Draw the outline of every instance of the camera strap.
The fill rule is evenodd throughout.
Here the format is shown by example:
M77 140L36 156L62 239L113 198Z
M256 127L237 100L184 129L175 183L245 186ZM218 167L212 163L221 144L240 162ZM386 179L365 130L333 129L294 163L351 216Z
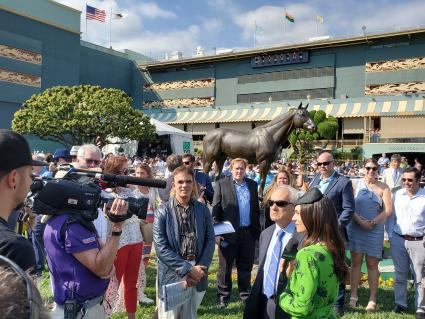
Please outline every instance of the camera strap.
M92 222L86 219L77 213L78 214L69 214L66 221L62 224L60 231L60 235L61 241L65 241L65 234L68 228L68 225L73 223L77 223L79 224L91 232L93 232L97 234L97 230Z
M117 223L122 222L132 217L132 214L127 213L126 215L118 215L112 214L108 211L106 214L109 220L113 223Z

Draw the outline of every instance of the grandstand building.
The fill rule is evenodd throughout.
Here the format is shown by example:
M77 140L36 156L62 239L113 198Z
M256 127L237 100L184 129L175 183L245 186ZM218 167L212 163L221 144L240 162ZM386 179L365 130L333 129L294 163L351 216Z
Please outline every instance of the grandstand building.
M133 98L133 105L152 117L193 134L195 141L200 141L207 132L219 126L247 131L270 120L302 102L309 103L310 109L323 110L339 119L340 129L334 144L337 148L363 146L365 156L382 152L392 153L425 152L425 29L419 28L342 38L323 37L304 43L236 52L228 50L207 56L200 47L195 56L188 58L173 53L173 59L154 61L132 51L120 52L82 41L80 29L81 12L48 0L17 1L3 0L0 4L0 128L10 127L14 112L33 94L55 85L93 84L122 89ZM42 141L32 137L31 144L42 147ZM379 129L379 138L372 133Z

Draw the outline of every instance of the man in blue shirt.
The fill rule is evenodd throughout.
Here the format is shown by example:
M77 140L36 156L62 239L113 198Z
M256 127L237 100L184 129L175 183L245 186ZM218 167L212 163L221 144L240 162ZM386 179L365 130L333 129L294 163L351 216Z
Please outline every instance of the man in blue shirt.
M245 177L246 168L248 163L245 159L239 158L231 160L231 169L232 175L224 178L216 182L215 186L212 215L215 222L230 221L236 232L217 237L216 241L219 247L218 251L219 259L219 267L217 277L217 303L220 308L225 308L229 302L232 286L231 274L233 263L236 261L239 294L241 300L245 302L249 295L251 290L251 273L254 261L255 245L255 241L259 238L260 230L259 215L260 217L257 187L257 183Z

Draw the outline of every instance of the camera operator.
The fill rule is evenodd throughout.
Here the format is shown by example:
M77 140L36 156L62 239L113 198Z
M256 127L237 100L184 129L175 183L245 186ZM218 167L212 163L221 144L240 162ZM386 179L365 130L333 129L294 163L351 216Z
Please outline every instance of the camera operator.
M47 163L32 160L31 153L27 142L24 137L10 130L2 129L0 131L0 255L7 257L16 263L25 271L31 268L35 269L35 258L33 248L29 241L11 230L7 225L8 220L12 210L17 209L22 206L32 182L32 166L45 166Z
M64 318L66 309L77 309L77 318L104 318L104 312L102 304L104 292L106 291L110 278L114 272L114 261L118 250L122 226L122 222L111 224L111 232L104 245L101 245L96 231L93 225L90 221L91 230L78 223L68 223L68 214L54 216L48 220L44 235L45 248L48 256L48 262L52 283L54 298L56 305L51 318ZM123 199L117 198L113 202L109 212L115 215L126 215L129 204ZM63 237L61 229L66 222L65 232Z

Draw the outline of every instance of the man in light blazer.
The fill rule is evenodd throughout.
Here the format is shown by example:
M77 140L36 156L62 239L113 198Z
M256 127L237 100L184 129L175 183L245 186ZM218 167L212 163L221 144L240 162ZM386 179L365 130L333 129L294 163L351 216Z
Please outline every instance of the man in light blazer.
M401 158L402 157L398 154L394 154L391 156L390 167L384 170L382 174L382 182L386 184L390 187L392 193L394 193L403 187L401 179L403 174L403 169L400 168Z
M212 214L214 222L218 222L229 221L233 226L236 232L217 237L216 242L218 246L219 265L217 277L217 303L219 308L226 308L231 296L232 282L231 275L233 263L236 261L239 295L241 300L245 302L249 295L251 290L251 272L253 267L255 250L255 241L259 238L260 230L259 215L260 217L257 183L250 179L245 177L247 161L241 158L236 158L231 161L231 169L232 175L219 180L215 185Z
M279 187L275 190L266 204L270 207L270 219L275 223L264 230L260 235L259 248L259 266L257 274L252 290L245 307L243 319L285 319L291 317L278 306L278 298L285 288L287 282L285 274L280 278L282 268L280 264L283 262L281 256L287 245L291 245L294 239L300 245L305 233L300 234L296 232L295 225L292 219L294 212L294 207L293 203L296 201L298 191L288 185L284 185ZM273 261L276 245L278 245L279 254L278 259L275 259L278 263L277 269ZM278 233L283 231L283 235L280 238ZM291 243L287 243L291 240Z
M347 241L346 228L351 219L355 209L353 189L351 181L346 177L339 174L334 170L335 166L333 155L328 151L322 151L317 158L317 165L319 172L311 182L310 187L318 187L324 195L331 199L335 206L338 217L338 221L342 232ZM337 299L334 305L335 312L338 316L342 316L344 312L345 283L340 283L339 292Z

